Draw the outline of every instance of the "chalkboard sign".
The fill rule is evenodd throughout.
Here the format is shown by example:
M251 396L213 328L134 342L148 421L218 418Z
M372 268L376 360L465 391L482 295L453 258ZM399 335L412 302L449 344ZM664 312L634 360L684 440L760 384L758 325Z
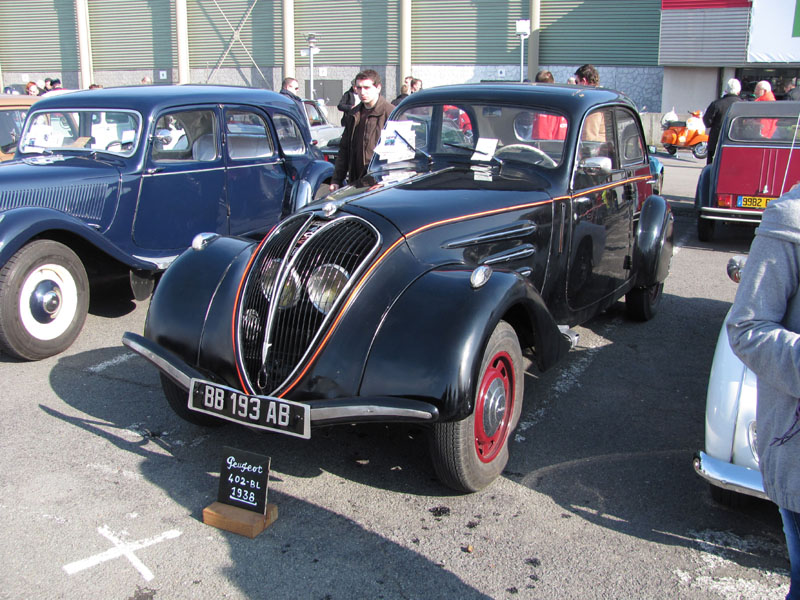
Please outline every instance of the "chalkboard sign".
M218 502L241 508L262 514L266 514L267 489L270 463L270 457L229 447L224 447L224 455L220 475Z

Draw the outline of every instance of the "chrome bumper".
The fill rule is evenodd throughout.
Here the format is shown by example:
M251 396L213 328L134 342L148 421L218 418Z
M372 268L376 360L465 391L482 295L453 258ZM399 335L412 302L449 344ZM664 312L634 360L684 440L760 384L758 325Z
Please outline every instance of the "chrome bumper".
M717 487L764 499L769 499L764 491L762 477L760 471L732 464L712 457L700 451L694 455L693 464L696 473Z
M752 224L756 225L760 224L762 216L762 212L750 211L744 211L737 209L732 209L712 207L700 207L700 217L705 219Z
M312 426L328 425L340 423L386 422L433 422L438 420L439 412L436 406L422 401L395 397L356 397L352 398L322 399L304 402L310 406L311 422ZM208 376L186 364L181 358L141 335L125 332L122 339L123 344L150 362L178 385L188 391L192 378L209 380Z

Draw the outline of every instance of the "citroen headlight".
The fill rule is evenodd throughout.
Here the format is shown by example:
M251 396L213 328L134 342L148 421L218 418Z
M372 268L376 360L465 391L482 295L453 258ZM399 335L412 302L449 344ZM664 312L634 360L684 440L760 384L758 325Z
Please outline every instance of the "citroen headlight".
M349 273L339 266L332 264L325 264L316 268L309 279L307 285L307 289L309 298L314 306L323 314L327 314L331 309L347 283L350 277Z
M295 305L299 299L301 287L299 278L293 270L286 279L280 294L278 302L278 308L284 309ZM273 259L268 264L265 269L261 279L261 290L267 300L272 301L273 288L281 266L281 261L278 259Z

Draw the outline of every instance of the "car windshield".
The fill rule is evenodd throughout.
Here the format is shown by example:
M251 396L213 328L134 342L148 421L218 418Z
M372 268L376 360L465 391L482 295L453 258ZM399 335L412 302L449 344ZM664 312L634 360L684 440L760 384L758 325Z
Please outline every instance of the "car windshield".
M131 111L91 109L70 110L65 109L46 111L37 111L31 115L26 123L20 142L20 153L41 153L45 151L83 151L88 152L101 151L123 156L131 156L136 150L140 134L142 120L139 114Z
M730 124L728 137L733 141L740 142L774 142L787 143L793 140L798 121L797 117L764 117L740 116L732 119Z
M555 168L561 164L564 152L564 144L569 124L565 116L550 110L530 106L496 105L477 103L454 102L427 106L412 105L394 116L386 125L375 153L370 171L409 167L408 163L427 159L428 163L469 163L477 165L498 162L513 161L547 169Z

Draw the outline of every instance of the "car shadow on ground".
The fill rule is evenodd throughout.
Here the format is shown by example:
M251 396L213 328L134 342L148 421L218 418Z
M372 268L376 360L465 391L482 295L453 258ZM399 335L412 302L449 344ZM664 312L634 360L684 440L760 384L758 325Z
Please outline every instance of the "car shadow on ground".
M723 301L664 295L657 318L642 324L627 319L622 301L583 326L593 345L579 345L561 365L544 375L528 376L522 425L506 473L513 480L551 498L564 509L564 518L580 518L596 525L656 543L709 550L745 567L762 568L781 573L788 569L780 518L774 504L754 499L738 510L723 506L712 501L708 484L693 472L693 453L704 448L705 402L708 378L719 328L730 305Z
M51 389L71 408L66 411L40 404L40 409L47 415L105 440L114 449L137 456L140 475L201 522L203 509L216 499L223 446L232 446L272 457L271 484L268 501L279 505L279 519L253 542L225 531L232 564L222 576L235 583L248 597L263 598L266 588L277 597L293 597L301 584L304 598L352 597L428 597L434 585L438 596L477 599L489 598L421 554L370 531L359 523L303 499L275 490L285 477L317 477L325 471L370 486L436 496L444 491L434 480L419 441L422 432L408 427L337 427L315 430L312 442L256 432L232 424L209 430L186 423L173 414L161 393L156 372L137 356L111 365L101 374L86 373L85 364L105 364L120 356L120 348L106 348L61 358L50 374ZM358 566L365 556L376 557L367 569ZM114 383L115 394L108 397L109 379ZM194 584L214 584L197 580ZM434 520L425 508L427 519Z

